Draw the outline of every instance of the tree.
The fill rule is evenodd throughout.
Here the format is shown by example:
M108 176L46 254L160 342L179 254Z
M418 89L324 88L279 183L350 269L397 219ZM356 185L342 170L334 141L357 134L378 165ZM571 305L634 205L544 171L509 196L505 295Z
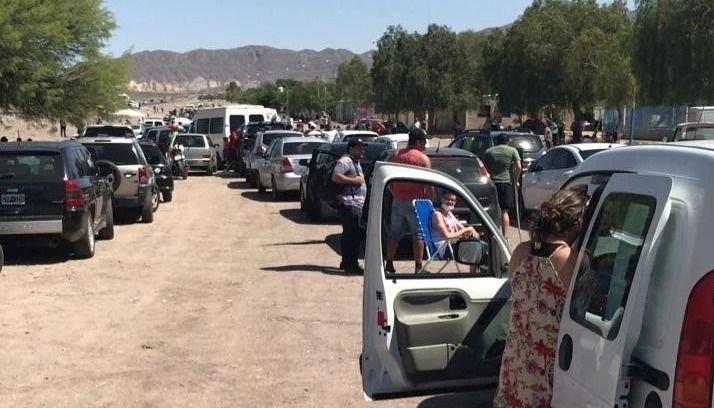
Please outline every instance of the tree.
M340 98L353 103L359 107L364 107L369 103L370 97L370 79L368 67L359 57L355 56L349 61L344 63L339 66L336 81L336 93Z
M16 113L30 119L52 119L65 118L78 123L93 115L105 115L123 104L121 96L128 82L128 55L117 59L104 56L101 51L115 26L112 16L102 5L101 0L58 0L54 1L31 2L7 1L0 3L0 53L3 57L0 66L0 111Z
M231 81L227 87L225 93L225 97L227 101L232 102L236 102L240 101L241 93L241 89L235 81Z
M377 49L374 54L372 67L370 74L376 111L396 114L413 105L410 99L413 95L407 93L414 88L411 77L418 54L418 35L414 33L407 33L405 29L400 26L389 26L384 34L377 42Z
M639 99L648 104L705 104L714 103L714 51L714 4L709 0L638 0L637 5L637 15L635 23L634 56L634 66L637 79Z

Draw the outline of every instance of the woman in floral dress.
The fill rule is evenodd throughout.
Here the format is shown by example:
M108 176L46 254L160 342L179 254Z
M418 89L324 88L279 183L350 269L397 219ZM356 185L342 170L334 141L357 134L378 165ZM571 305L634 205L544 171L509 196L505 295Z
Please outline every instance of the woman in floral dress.
M577 253L570 248L582 228L587 198L586 194L573 190L562 190L544 203L536 216L531 229L531 240L517 246L511 259L508 275L512 290L511 305L511 318L494 406L498 408L542 408L549 407L552 395L553 368L560 321L566 295Z

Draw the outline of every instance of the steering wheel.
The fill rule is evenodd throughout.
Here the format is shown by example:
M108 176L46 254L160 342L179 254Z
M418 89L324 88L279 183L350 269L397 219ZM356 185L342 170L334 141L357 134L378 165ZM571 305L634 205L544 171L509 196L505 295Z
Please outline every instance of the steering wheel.
M101 176L107 179L107 180L112 186L113 191L116 191L121 183L121 172L117 166L113 162L106 160L97 160L95 163L99 170Z

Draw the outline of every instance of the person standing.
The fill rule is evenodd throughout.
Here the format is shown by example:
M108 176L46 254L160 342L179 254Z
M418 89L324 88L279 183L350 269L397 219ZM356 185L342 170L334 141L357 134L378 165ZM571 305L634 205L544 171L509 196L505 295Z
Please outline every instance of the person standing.
M577 118L579 119L575 119L571 126L572 134L572 143L581 143L583 136L583 127L581 119Z
M361 239L360 223L367 190L363 172L359 161L361 160L364 154L364 143L358 139L349 140L347 153L340 158L336 164L331 177L334 183L343 186L337 197L337 207L338 215L342 225L343 231L341 239L341 258L340 269L350 274L363 274L364 270L360 267L358 262Z
M530 233L530 241L519 244L514 251L508 267L508 277L511 288L511 317L499 377L499 383L493 406L497 408L516 407L549 407L551 402L555 356L559 327L568 289L577 258L577 251L571 248L583 227L588 198L586 194L571 189L560 191L543 204L535 218Z
M60 120L60 134L62 138L66 138L67 137L66 133L66 129L67 125L65 119L63 118L61 119Z
M514 190L518 185L522 168L520 155L516 149L508 145L509 139L507 134L501 133L496 138L496 146L489 148L485 153L485 164L496 187L498 200L501 211L501 231L505 238L510 222L509 210L513 208L515 204L515 194Z
M415 272L421 271L424 252L424 237L412 207L413 199L431 198L433 191L433 187L421 183L407 182L393 182L389 187L393 197L391 211L391 220L386 249L387 253L387 259L385 269L389 272L396 272L393 263L400 239L407 230L412 234L412 246L415 264ZM406 148L397 151L392 158L391 162L431 168L431 162L424 152L426 148L427 138L426 130L415 127L409 133L408 144Z

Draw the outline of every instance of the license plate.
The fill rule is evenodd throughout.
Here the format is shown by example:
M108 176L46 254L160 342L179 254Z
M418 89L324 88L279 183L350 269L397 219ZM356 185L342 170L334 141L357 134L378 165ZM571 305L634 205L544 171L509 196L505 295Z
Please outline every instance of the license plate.
M0 194L0 205L25 205L25 194Z

